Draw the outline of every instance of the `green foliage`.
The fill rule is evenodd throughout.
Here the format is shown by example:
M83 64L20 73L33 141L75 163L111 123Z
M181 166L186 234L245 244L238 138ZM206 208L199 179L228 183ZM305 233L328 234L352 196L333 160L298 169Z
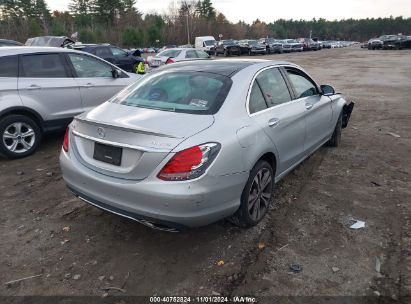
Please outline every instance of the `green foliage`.
M124 30L122 36L122 42L123 46L128 47L140 47L143 45L144 41L144 36L141 30L129 27Z
M200 17L204 18L208 20L214 20L216 17L216 11L212 4L211 0L204 0L202 1L198 1L197 5L197 9L199 12Z
M157 39L162 44L186 44L188 33L192 41L195 36L224 34L224 38L259 38L268 36L278 38L289 38L308 37L312 31L312 36L321 39L334 39L363 41L385 34L393 34L402 33L406 35L411 35L411 18L400 17L333 20L318 19L308 20L287 20L281 19L268 23L257 20L248 25L244 22L232 23L221 13L216 11L211 0L184 0L175 8L170 7L169 13L165 15L153 14L146 14L143 19L136 6L136 0L71 0L69 7L69 12L55 12L51 15L45 0L0 0L0 37L24 41L30 37L47 34L58 35L69 35L74 32L79 32L79 40L85 43L104 42L119 44L129 47L156 45Z
M34 19L29 19L29 33L28 31L29 36L34 37L34 36L38 36L42 34L43 30L39 23Z

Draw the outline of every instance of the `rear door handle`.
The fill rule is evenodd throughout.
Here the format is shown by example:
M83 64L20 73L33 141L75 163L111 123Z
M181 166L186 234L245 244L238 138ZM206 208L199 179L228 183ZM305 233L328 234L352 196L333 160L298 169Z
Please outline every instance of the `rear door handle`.
M26 88L28 90L36 90L41 89L41 87L37 85L34 84Z
M83 85L83 87L88 88L94 87L95 85L91 83L86 83L88 84Z
M306 103L305 106L307 110L311 109L313 106L314 105L310 103Z
M273 127L277 125L279 125L277 124L281 121L277 118L273 118L268 121L268 125L269 127Z

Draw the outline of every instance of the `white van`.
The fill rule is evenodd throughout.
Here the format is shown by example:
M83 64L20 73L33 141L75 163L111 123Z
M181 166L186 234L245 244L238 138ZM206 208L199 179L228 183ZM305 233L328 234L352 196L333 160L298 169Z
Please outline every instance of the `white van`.
M195 47L196 49L200 49L204 51L209 54L212 54L214 51L214 46L216 42L215 38L212 36L203 36L199 37L196 37L195 40Z

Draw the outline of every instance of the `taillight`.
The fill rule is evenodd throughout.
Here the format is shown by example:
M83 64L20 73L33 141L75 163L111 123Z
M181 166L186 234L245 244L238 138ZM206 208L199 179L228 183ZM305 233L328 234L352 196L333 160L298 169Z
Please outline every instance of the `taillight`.
M170 64L175 62L170 58L168 58L165 64Z
M163 180L170 181L178 181L194 179L202 175L216 157L220 149L221 145L217 143L207 143L186 149L176 153L168 162L158 174L157 177Z
M64 138L63 143L63 150L66 152L68 152L69 148L69 127L67 127Z

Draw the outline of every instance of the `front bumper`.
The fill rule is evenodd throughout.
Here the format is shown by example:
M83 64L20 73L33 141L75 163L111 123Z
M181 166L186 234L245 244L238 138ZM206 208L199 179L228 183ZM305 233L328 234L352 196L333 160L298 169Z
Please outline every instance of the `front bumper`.
M251 53L258 54L266 53L266 49L251 49L251 51L250 49Z
M108 211L137 221L156 229L158 226L181 230L187 227L197 227L209 224L232 215L239 207L241 194L248 177L247 172L223 176L205 176L191 181L177 182L166 182L153 177L149 177L141 181L132 181L115 178L100 174L84 166L76 160L74 156L62 151L60 157L60 163L64 179L72 192L81 199L95 206Z

